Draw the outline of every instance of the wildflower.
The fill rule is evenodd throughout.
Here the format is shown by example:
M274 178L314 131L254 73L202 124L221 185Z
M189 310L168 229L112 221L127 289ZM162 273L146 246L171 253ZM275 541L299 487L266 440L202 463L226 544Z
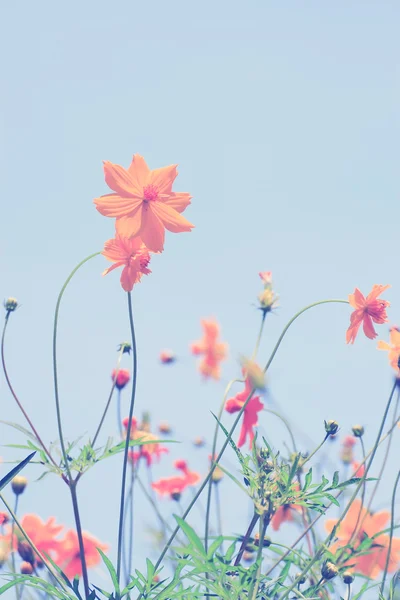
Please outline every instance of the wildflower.
M11 484L12 489L15 495L19 495L23 493L27 485L28 481L26 477L17 475L12 479Z
M160 479L152 483L152 487L160 496L168 495L173 499L179 499L181 494L187 487L196 485L200 480L200 475L194 471L190 471L186 461L182 460L177 460L174 464L175 468L183 473L183 476L178 476Z
M264 406L259 396L253 396L248 403L243 412L243 420L238 442L237 444L239 448L245 444L247 437L249 440L249 447L252 447L254 436L254 428L258 423L258 413L262 410ZM252 392L253 388L248 377L246 377L244 390L228 400L225 405L225 410L231 414L240 411Z
M158 428L160 433L167 435L171 434L172 430L168 422L161 422Z
M24 561L21 563L20 570L21 574L30 575L32 574L34 569L33 565L30 562Z
M325 426L325 430L328 436L335 435L337 432L339 428L339 426L337 422L333 420L329 420L328 422L324 421Z
M352 427L352 429L353 435L358 438L360 438L363 436L364 432L364 427L361 425L356 425Z
M165 350L160 352L160 362L163 364L171 364L175 362L176 361L176 357L174 353L170 350Z
M345 571L343 574L343 582L347 585L348 585L352 584L355 578L353 573L350 571Z
M57 538L58 534L63 530L63 525L57 525L54 517L49 518L46 522L42 521L37 515L31 514L26 514L21 520L21 526L41 554L48 554L56 559L60 543ZM17 529L15 533L15 538L13 542L13 548L15 545L25 561L31 556L30 552L31 550L30 546L21 538L21 535Z
M322 577L326 580L328 580L332 579L338 575L339 571L335 564L330 561L325 561L321 569L321 573Z
M217 464L214 469L211 478L212 482L216 484L220 482L223 478L224 477L224 473L223 471L218 464ZM209 458L210 462L210 469L213 465L212 455L210 454L208 458ZM216 456L214 456L214 461L216 458Z
M120 279L122 287L126 292L132 291L134 284L139 283L143 274L150 274L151 270L147 268L150 261L150 255L148 250L140 238L128 239L117 235L116 238L108 240L105 244L102 254L108 260L115 263L103 272L103 276L120 266L124 266Z
M383 341L379 341L377 347L378 349L388 351L388 356L390 364L395 371L399 373L400 344L400 330L396 327L392 327L390 330L390 344Z
M265 316L268 312L272 311L278 304L278 297L273 290L272 283L272 272L260 272L259 275L264 284L264 288L262 292L258 295L258 299L260 304L260 310L262 310Z
M243 560L246 562L252 562L254 558L254 553L247 550L243 552Z
M358 477L360 478L364 476L365 472L365 465L358 462L354 461L351 466L352 473L353 473L352 477Z
M168 453L168 449L160 445L157 437L150 433L137 428L137 419L133 417L131 423L130 438L133 440L139 440L147 443L140 446L138 451L130 451L128 456L131 461L135 463L142 458L145 459L147 466L151 466L154 461L160 459L161 454ZM127 432L129 421L127 416L123 421L123 426Z
M104 216L116 218L116 230L119 235L128 238L140 236L149 250L160 253L164 248L165 228L174 233L190 231L194 226L181 215L190 203L191 197L189 193L172 193L172 186L177 174L177 165L150 170L142 156L135 154L130 166L127 170L120 166L107 161L104 162L105 179L107 184L115 193L104 195L94 200L97 210Z
M118 390L122 390L128 383L130 380L130 374L129 370L123 369L117 369L119 370L114 369L112 372L111 377L112 377L112 381L115 381L115 386Z
M57 563L64 572L68 578L72 578L82 575L82 566L80 558L79 543L77 533L72 530L68 530L64 538L60 543L59 552L59 556ZM108 551L108 546L102 543L87 532L83 532L83 543L86 562L88 568L98 565L101 561L100 555L97 549L99 548L104 552Z
M264 392L266 390L265 379L265 374L262 368L253 360L242 357L241 362L243 369L243 374L248 378L251 385L253 389Z
M386 308L391 305L388 301L376 299L391 285L374 285L369 295L365 298L358 288L355 288L354 294L349 294L349 303L355 309L351 315L350 320L350 325L346 333L346 343L354 343L361 323L363 323L363 329L366 336L371 339L375 338L377 334L373 326L373 322L380 324L387 322Z
M353 462L354 458L353 447L356 443L356 438L352 436L348 435L344 439L342 443L342 447L340 455L341 459L344 464L349 464Z
M206 378L211 377L217 380L220 378L220 363L226 358L228 348L227 344L217 341L220 333L219 326L216 321L203 319L201 323L204 331L204 335L202 339L192 344L191 347L192 354L197 355L204 355L204 356L199 365L200 373Z
M204 438L200 436L197 436L193 441L193 445L198 448L204 447L205 443L206 443Z
M302 507L293 503L285 503L278 508L272 518L271 521L272 528L276 531L278 530L283 522L294 522L294 513L302 513Z
M15 311L17 309L18 305L18 303L16 299L12 297L9 297L8 299L4 301L4 306L7 313L7 315L11 312Z
M335 534L337 541L330 549L333 554L339 549L351 543L352 551L351 556L347 556L349 550L345 550L344 565L350 564L355 572L363 574L374 579L384 570L388 554L390 537L380 533L385 527L390 518L390 513L386 511L371 513L363 507L360 500L356 499L351 505L345 517L339 526ZM396 570L400 561L400 538L393 538L388 567L389 572ZM365 538L374 538L367 554L359 556L354 552ZM338 521L330 518L325 524L327 531L331 532Z

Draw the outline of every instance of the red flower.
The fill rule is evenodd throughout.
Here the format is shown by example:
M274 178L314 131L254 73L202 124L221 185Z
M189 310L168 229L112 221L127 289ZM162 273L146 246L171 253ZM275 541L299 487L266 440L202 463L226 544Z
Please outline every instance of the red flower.
M116 386L118 390L122 390L127 384L130 380L130 372L127 370L123 369L119 369L118 371L114 369L111 376L113 381L115 380L115 386Z
M350 318L350 325L346 333L346 343L354 343L361 323L363 323L363 329L366 336L371 339L375 338L377 334L373 326L373 322L380 324L387 322L386 308L391 304L385 300L377 300L378 296L391 286L389 285L374 285L366 299L357 287L354 293L349 295L349 303L355 309Z
M82 566L80 557L78 537L75 531L70 530L66 534L64 539L60 542L59 551L59 558L56 562L64 572L67 577L71 578L82 575ZM101 557L97 549L99 548L104 552L108 551L108 546L102 543L88 533L83 531L83 541L86 563L88 568L98 565L101 561Z
M177 460L174 464L175 468L183 472L183 476L178 476L167 478L162 478L152 483L153 488L160 496L167 495L174 499L179 499L181 494L187 487L196 485L200 480L200 475L194 471L190 471L185 460Z
M244 411L242 425L237 445L239 448L245 444L247 436L249 439L249 447L251 448L254 437L254 428L258 423L258 413L262 410L264 406L259 396L253 396L247 405ZM227 400L225 406L225 410L230 413L234 413L240 411L250 394L253 388L248 378L246 378L244 391L237 394L233 397Z
M219 326L216 321L203 319L201 323L204 331L204 334L202 339L191 344L191 350L194 355L204 355L204 357L199 364L199 370L205 378L211 377L215 379L220 379L220 363L226 358L228 346L224 343L218 342L219 332Z
M132 291L134 284L139 283L144 273L146 275L152 272L147 268L150 261L150 255L148 250L140 238L129 239L121 237L117 235L116 238L108 240L105 244L102 254L108 260L115 263L103 272L103 276L120 266L124 266L120 279L122 287L126 292Z

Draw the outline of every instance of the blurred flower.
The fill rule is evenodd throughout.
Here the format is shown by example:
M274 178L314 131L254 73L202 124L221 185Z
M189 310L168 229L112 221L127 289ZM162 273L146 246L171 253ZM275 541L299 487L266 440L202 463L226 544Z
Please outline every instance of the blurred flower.
M4 306L7 313L8 313L12 312L16 310L18 306L18 303L16 299L12 297L9 297L8 299L4 301Z
M217 380L220 378L220 363L227 357L228 345L217 341L219 336L220 331L219 326L215 320L208 319L210 320L203 319L201 322L203 328L204 334L203 338L196 342L192 343L191 348L192 354L197 355L204 355L204 357L199 364L199 370L205 378L211 377Z
M360 478L364 476L365 472L365 465L355 461L351 464L352 477L358 477Z
M167 435L171 434L172 430L171 427L168 422L161 422L158 427L160 433Z
M200 436L197 436L193 441L193 445L198 448L204 447L206 442L204 438Z
M69 530L60 544L59 551L59 556L57 563L64 572L68 578L72 578L82 575L82 567L80 558L79 543L77 534L74 530ZM86 563L88 568L98 565L101 561L101 557L97 549L98 547L104 552L108 551L108 546L102 543L87 532L83 532L83 541Z
M379 350L383 350L388 351L388 356L390 364L397 374L399 373L400 346L400 330L396 327L392 327L390 330L390 344L383 341L379 341L377 347Z
M260 309L264 312L264 316L269 312L273 310L278 304L279 297L275 293L273 289L272 282L272 272L260 272L259 275L264 284L264 288L262 292L258 295L258 299L260 304Z
M27 478L23 476L17 475L11 481L11 486L13 491L15 495L19 495L23 493L26 487L28 482Z
M244 409L242 425L237 445L239 448L244 445L248 436L249 442L249 447L252 447L254 436L254 428L258 423L258 413L262 410L264 406L259 396L253 396L248 403L245 409ZM228 400L225 405L225 410L231 414L240 411L254 388L246 377L244 390Z
M276 511L271 520L272 527L276 532L280 527L283 522L294 522L294 514L298 513L302 514L302 506L290 503L287 503L280 506Z
M259 272L259 275L264 284L267 285L272 283L272 273L271 271L268 271L264 272Z
M342 442L342 446L340 454L341 461L345 464L349 464L353 462L354 458L353 448L356 443L356 437L348 435L344 438Z
M30 575L32 574L34 569L33 565L30 562L24 561L21 563L20 570L21 574Z
M104 271L103 275L107 274L118 267L123 266L123 270L121 274L120 281L123 289L127 292L132 291L134 284L139 283L143 274L150 274L151 270L147 268L150 261L150 256L149 252L141 239L137 237L133 239L124 238L117 235L117 237L106 242L102 254L107 260L116 263Z
M133 440L138 440L147 442L149 443L139 446L139 450L135 451L130 451L128 456L131 461L135 463L142 458L146 460L147 466L151 466L154 461L160 459L161 454L170 452L167 448L160 445L156 436L148 432L137 428L137 419L133 417L132 419L130 437ZM127 432L129 420L127 416L123 421L123 426Z
M118 390L122 390L128 383L130 380L130 374L129 370L124 369L120 369L118 370L114 369L112 372L111 377L113 382L115 379L115 386Z
M175 362L176 361L176 357L174 353L170 350L165 350L160 352L160 362L163 364L171 364Z
M351 565L353 570L374 579L385 569L390 538L387 534L379 534L385 527L390 518L390 513L386 511L377 512L373 514L363 507L360 500L356 499L351 505L345 517L339 526L335 534L337 541L328 549L334 554L339 549L351 543L352 550L351 554L346 549L345 556L349 553L349 558L342 561L342 566ZM400 563L400 538L393 538L388 567L388 572L394 572ZM356 551L358 547L366 538L374 538L367 554L357 556ZM339 520L331 519L325 522L326 531L331 532Z
M264 392L266 389L265 378L265 374L262 368L253 360L242 357L241 362L243 369L243 376L247 377L252 387L256 390Z
M222 469L220 468L219 464L217 464L212 474L211 478L212 482L216 484L220 482L223 478L224 477L224 473ZM210 469L212 468L213 464L212 456L211 453L208 457L210 462ZM214 456L214 461L216 458L216 456Z
M8 514L9 513L4 512L0 512L0 526L5 524L9 522L10 518Z
M189 193L172 193L172 186L177 174L176 165L150 170L142 156L135 154L130 166L127 170L120 166L107 161L104 162L105 179L107 184L115 193L102 196L94 200L97 210L104 216L116 218L116 230L119 235L128 238L134 238L140 235L147 248L155 252L161 252L164 246L165 228L174 233L190 231L194 226L180 215L190 203L191 197Z
M56 525L55 517L50 517L46 522L42 521L36 514L26 514L21 520L21 525L25 532L41 554L47 554L57 560L60 541L56 538L63 529L63 525ZM20 543L27 544L22 537L18 529L15 529L15 534L12 546L20 550ZM11 538L11 527L10 529L10 540ZM24 549L23 545L22 550Z
M373 322L380 324L387 322L386 308L391 304L385 300L377 300L378 296L391 286L389 285L374 285L366 299L357 287L354 293L349 295L349 303L355 309L351 315L350 320L350 325L346 333L346 343L354 343L361 323L363 323L363 329L366 336L371 339L375 338L377 334L373 326Z
M178 476L166 478L162 478L152 483L152 487L160 496L169 495L172 499L179 500L181 494L187 487L196 485L201 479L199 474L193 471L190 471L185 460L177 460L174 464L175 468L183 473L183 476Z
M119 344L117 348L118 351L122 351L123 354L126 353L129 355L132 349L132 347L130 343L128 342L124 342L120 344Z

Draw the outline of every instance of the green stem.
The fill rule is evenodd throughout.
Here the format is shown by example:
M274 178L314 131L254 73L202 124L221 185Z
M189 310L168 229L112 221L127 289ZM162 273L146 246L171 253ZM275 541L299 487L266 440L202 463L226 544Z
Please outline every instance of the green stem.
M265 321L267 312L263 310L261 324L256 342L256 343L251 359L253 362L256 358L259 348L262 337Z
M5 338L6 330L8 323L10 313L8 312L6 315L1 342L1 355L2 365L6 381L9 389L14 399L29 425L38 442L41 446L51 462L58 470L58 466L46 446L42 440L28 415L22 405L15 392L10 380L6 366L5 359Z
M256 562L258 565L257 570L252 583L249 591L248 596L250 600L255 600L257 596L258 591L260 582L260 577L263 559L262 555L264 543L265 534L270 521L269 513L268 513L261 516L260 520L259 529L259 543L257 553Z
M238 553L235 560L234 567L239 565L244 552L252 534L254 528L258 521L260 517L259 513L254 513L247 530L244 536Z
M310 461L313 456L319 451L329 437L329 434L327 433L324 438L322 442L318 445L310 455L306 457L302 464L302 468L308 461Z
M77 533L79 546L79 551L80 559L82 567L82 572L85 594L86 599L88 598L90 593L88 575L83 537L82 528L80 518L76 488L76 482L72 482L69 487L70 489L72 503Z
M380 592L383 597L385 583L389 565L390 563L390 558L392 546L394 527L394 521L395 503L397 488L400 478L400 470L397 475L393 489L391 507L391 519L390 532L390 536L387 554L384 572L381 585Z
M16 566L14 544L15 521L15 520L12 521L11 540L11 548L12 554L11 553L12 562L12 566L13 572L16 576ZM18 508L19 495L15 495L14 513L16 516ZM19 585L16 584L15 587L17 600L20 600L20 590Z
M64 465L65 470L66 468L69 485L72 481L72 477L67 456L64 440L59 397L58 384L57 361L57 338L58 318L61 301L65 291L69 283L80 267L93 258L102 253L98 252L89 256L83 260L75 267L66 280L60 292L58 297L55 311L53 333L53 371L55 395L56 410L58 430Z
M117 578L119 584L120 582L123 534L126 478L131 428L134 408L137 378L137 354L135 333L132 309L131 292L128 292L128 308L132 342L133 363L132 384L132 389L127 428L123 464L121 489L121 493L119 517L118 537L117 560Z
M366 478L369 470L373 461L378 447L385 423L397 385L397 382L395 382L391 391L384 413L381 423L376 441L374 445L363 477L359 483L358 483L354 492L343 512L333 529L307 566L296 578L292 585L284 593L280 600L284 600L297 585L300 580L319 559L321 552L323 552L325 548L329 546L334 537L337 530L351 506L352 503L356 497Z
M216 505L217 521L218 535L223 536L222 514L221 507L221 502L219 488L219 482L215 483L215 499Z

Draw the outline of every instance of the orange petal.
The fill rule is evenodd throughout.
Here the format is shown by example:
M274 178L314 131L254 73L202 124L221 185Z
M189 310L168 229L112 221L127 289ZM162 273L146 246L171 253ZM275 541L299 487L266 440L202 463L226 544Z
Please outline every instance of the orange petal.
M161 168L151 171L150 176L149 183L157 186L159 193L164 194L169 194L172 189L172 185L174 181L177 176L177 165L172 165L165 167Z
M104 276L108 274L110 272L123 265L125 265L125 261L120 261L115 263L104 271L102 274Z
M132 159L131 165L129 166L127 170L132 180L135 184L137 188L140 192L140 195L143 196L143 188L148 184L151 171L150 170L146 162L142 156L138 154L135 154Z
M364 296L358 288L355 288L354 297L355 304L357 308L362 308L365 304L366 300Z
M170 193L166 199L161 201L170 207L180 213L184 211L190 203L192 197L189 193L185 193Z
M392 286L388 285L379 285L375 284L372 289L366 300L367 302L368 303L374 300L386 290Z
M365 334L368 338L373 339L377 337L377 334L373 326L372 320L370 316L367 314L365 314L363 320L363 330Z
M104 166L105 180L108 186L115 192L123 197L127 196L141 198L142 194L142 191L137 184L128 171L121 166L104 160Z
M195 227L175 210L164 203L160 202L154 202L151 207L154 212L164 224L165 228L174 233L178 233L188 231Z
M362 320L360 319L355 325L351 325L346 332L346 343L349 343L353 344L356 338L359 328L361 324Z
M369 537L371 537L380 532L384 529L390 518L390 513L387 511L382 511L366 517L363 527L364 531L366 532Z
M134 284L140 279L140 275L137 270L131 266L127 266L123 269L120 280L123 289L128 292L132 291Z
M377 349L381 350L390 351L392 348L388 343L381 340L379 340L377 345Z
M154 252L162 252L164 246L165 232L164 225L153 211L153 205L143 208L142 225L140 235L146 247Z
M125 238L131 238L138 235L141 229L143 220L143 203L141 202L136 208L127 215L117 219L116 222L116 230L119 235Z
M127 215L137 206L138 206L140 201L130 197L122 197L116 194L109 194L96 198L94 201L97 210L104 216L116 218Z

